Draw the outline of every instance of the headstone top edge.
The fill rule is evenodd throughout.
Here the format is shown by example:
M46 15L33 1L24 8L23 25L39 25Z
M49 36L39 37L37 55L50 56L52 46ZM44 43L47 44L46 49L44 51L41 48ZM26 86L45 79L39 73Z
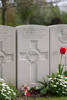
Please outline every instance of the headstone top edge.
M16 31L16 27L9 26L5 25L0 25L0 28L6 28L7 30L7 28L11 29L15 29Z
M62 27L67 27L67 24L55 24L57 25L53 25L47 26L50 28L60 27L64 26Z
M16 26L16 29L27 27L28 29L28 27L32 27L36 28L37 27L41 27L48 28L48 26L40 25L19 25L21 26Z

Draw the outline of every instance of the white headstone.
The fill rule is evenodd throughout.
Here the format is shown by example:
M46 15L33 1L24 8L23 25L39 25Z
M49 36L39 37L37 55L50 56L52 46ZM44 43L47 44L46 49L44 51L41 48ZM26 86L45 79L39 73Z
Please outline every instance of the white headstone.
M44 77L49 74L49 28L47 26L31 25L24 25L26 26L21 26L17 27L18 39L18 88L19 88L24 84L30 84L42 79Z
M15 50L16 52L15 47L15 42L16 38L15 37L16 29L11 27L5 26L0 26L0 78L2 78L6 81L15 85L16 80L16 76L14 75L16 75L15 70L16 72L16 65L15 58L16 60L15 55Z
M50 66L51 72L57 72L58 70L58 66L60 63L61 56L60 53L60 49L61 47L65 47L67 50L67 25L56 25L54 26L50 26ZM63 65L67 66L67 53L66 51L66 55L63 55L62 62ZM64 69L67 69L67 67L64 67Z

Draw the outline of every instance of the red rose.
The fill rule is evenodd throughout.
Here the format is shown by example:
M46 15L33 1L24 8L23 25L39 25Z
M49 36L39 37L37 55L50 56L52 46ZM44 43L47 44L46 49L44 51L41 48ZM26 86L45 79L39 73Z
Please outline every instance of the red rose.
M62 48L64 47L60 48L60 54L65 54L66 52L66 48Z

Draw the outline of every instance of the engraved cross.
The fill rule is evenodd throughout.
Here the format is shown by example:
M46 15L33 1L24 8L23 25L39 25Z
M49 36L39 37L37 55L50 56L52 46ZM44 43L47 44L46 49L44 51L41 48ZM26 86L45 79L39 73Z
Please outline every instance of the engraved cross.
M13 54L7 54L3 49L3 41L0 41L0 77L3 78L3 64L11 60L13 60Z
M30 62L31 66L35 68L35 72L34 70L35 74L35 79L33 80L37 81L37 66L38 68L37 63L39 60L44 60L48 59L48 52L42 52L38 47L38 41L36 40L30 40L29 51L25 52L20 52L20 55L22 60L26 60L26 61ZM32 79L32 75L31 74L33 73L29 72L31 73L30 76L31 77L30 80ZM32 68L30 69L32 70ZM33 72L34 71L32 71L32 72Z

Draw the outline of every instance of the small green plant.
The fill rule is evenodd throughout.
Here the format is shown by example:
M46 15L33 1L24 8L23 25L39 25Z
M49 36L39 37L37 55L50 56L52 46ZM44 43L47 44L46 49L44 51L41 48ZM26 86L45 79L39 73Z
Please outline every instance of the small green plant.
M60 63L58 67L58 73L56 74L62 75L63 73L63 69L64 65L62 65L61 61L62 63L62 58L63 56L66 52L66 48L62 48L64 47L60 48L60 52L61 56Z
M10 100L14 99L17 95L17 91L15 87L13 86L9 86L8 84L4 83L0 83L0 100Z
M49 83L48 81L49 85L48 84L49 87L49 91L52 95L61 96L67 96L67 81L66 77L65 77L62 75L56 75L58 76L54 78L50 77L52 78L49 78Z
M48 82L44 81L46 80L44 78L43 81L38 81L38 83L42 84L39 86L40 94L42 95L46 95L48 90Z

